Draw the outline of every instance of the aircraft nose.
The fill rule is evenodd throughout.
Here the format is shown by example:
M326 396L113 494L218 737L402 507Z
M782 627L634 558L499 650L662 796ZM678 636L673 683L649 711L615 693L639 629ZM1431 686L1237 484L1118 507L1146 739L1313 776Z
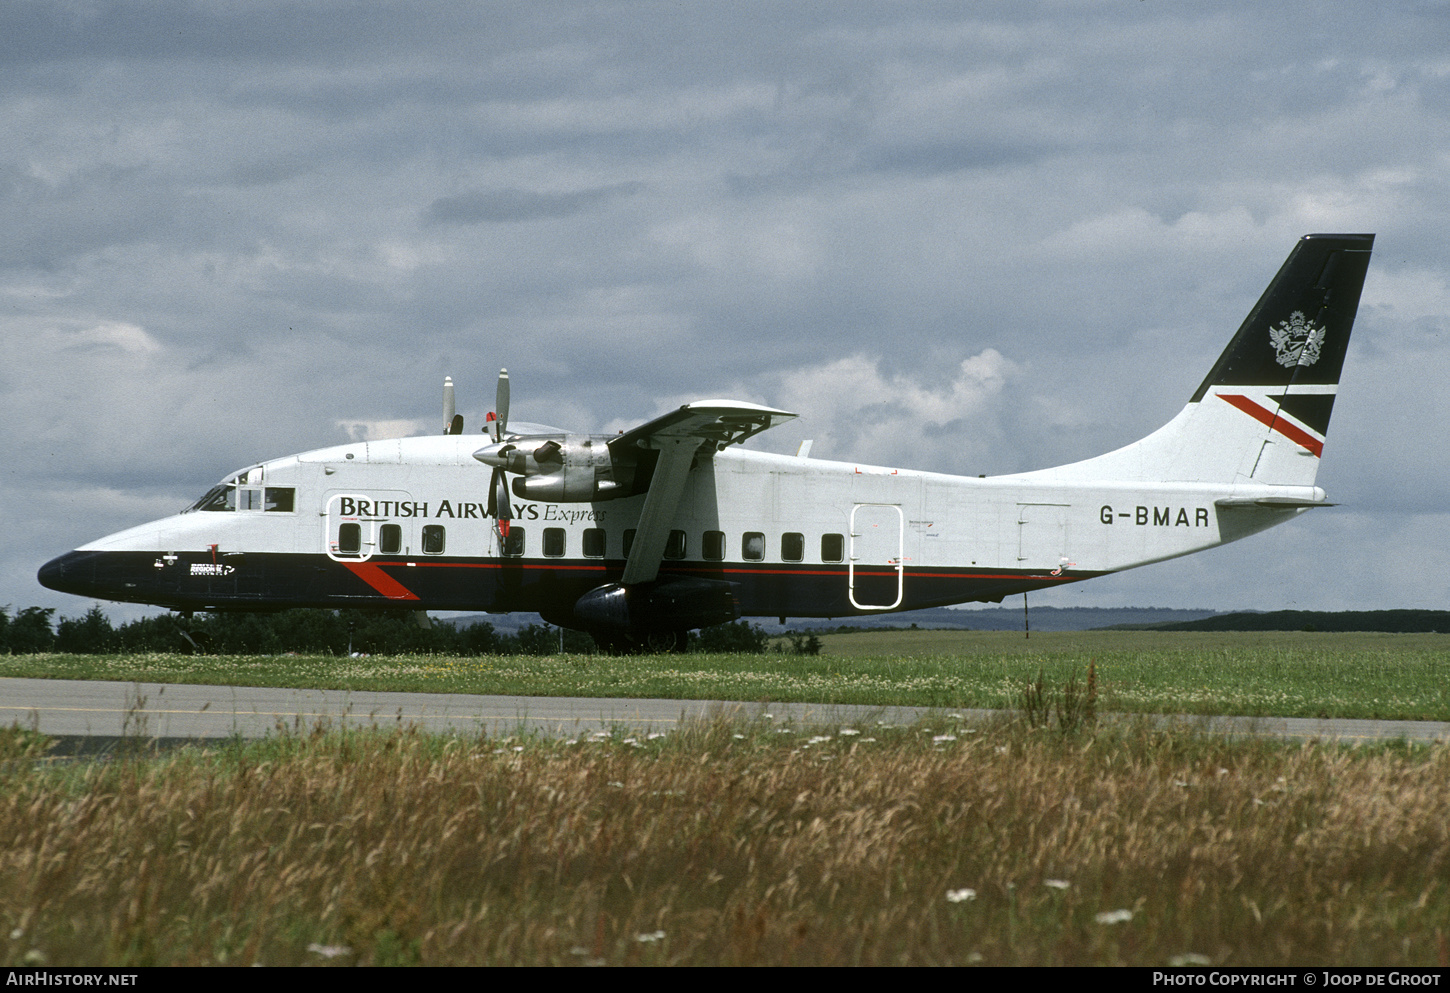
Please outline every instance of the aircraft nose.
M78 557L77 552L69 552L47 562L39 569L37 577L40 584L50 589L63 592L70 592L76 578L74 566ZM67 575L71 573L69 581Z

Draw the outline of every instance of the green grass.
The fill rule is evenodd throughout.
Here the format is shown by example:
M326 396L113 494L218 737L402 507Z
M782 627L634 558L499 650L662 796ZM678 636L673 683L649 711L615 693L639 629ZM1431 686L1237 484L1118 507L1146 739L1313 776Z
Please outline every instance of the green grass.
M996 632L904 631L825 636L822 655L524 656L470 657L409 656L368 658L145 655L109 656L50 655L0 656L0 675L42 677L456 693L793 701L848 704L1002 708L1018 705L1022 689L1041 672L1056 685L1096 664L1102 712L1450 720L1450 635L1106 632L1015 634Z
M968 728L942 717L907 729L832 728L784 734L770 724L699 722L652 741L599 734L574 742L434 736L404 731L319 733L57 767L31 760L0 762L0 961L7 965L629 965L1201 965L1450 966L1445 923L1450 917L1450 746L1388 745L1356 748L1218 739L1131 723L1063 735L1008 719Z

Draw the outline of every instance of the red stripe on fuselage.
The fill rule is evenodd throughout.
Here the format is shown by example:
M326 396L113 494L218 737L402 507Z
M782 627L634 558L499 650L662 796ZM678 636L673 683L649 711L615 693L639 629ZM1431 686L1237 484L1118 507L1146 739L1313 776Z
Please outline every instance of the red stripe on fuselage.
M367 562L344 562L342 564L371 587L389 599L400 600L418 600L419 597L385 572L380 565Z
M1323 442L1314 437L1246 396L1230 394L1216 394L1222 399L1303 447L1317 457L1322 457Z

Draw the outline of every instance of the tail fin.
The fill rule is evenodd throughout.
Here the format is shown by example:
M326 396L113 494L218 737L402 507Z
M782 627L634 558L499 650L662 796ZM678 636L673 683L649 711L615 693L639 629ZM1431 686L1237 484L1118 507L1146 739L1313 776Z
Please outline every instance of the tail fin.
M1045 472L1061 479L1100 478L1140 481L1313 485L1372 248L1373 234L1310 234L1301 239L1183 411L1163 428L1134 444L1095 459Z

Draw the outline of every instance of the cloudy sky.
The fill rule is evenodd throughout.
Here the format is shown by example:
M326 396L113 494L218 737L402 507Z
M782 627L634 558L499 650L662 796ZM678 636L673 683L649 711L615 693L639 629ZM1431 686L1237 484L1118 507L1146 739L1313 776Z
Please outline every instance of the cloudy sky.
M48 605L75 616L90 604L37 586L37 566L84 541L178 510L226 473L262 459L348 440L436 431L443 375L453 375L471 432L490 405L498 367L511 369L514 417L594 431L626 427L685 400L728 395L802 413L751 444L783 452L812 437L815 455L967 473L1013 472L1089 457L1147 434L1181 407L1299 236L1315 230L1378 233L1319 481L1341 505L1221 550L1036 596L1035 604L1281 609L1450 608L1450 446L1443 436L1450 421L1450 6L1443 2L1072 0L1003 3L325 2L6 0L0 21L0 606Z

